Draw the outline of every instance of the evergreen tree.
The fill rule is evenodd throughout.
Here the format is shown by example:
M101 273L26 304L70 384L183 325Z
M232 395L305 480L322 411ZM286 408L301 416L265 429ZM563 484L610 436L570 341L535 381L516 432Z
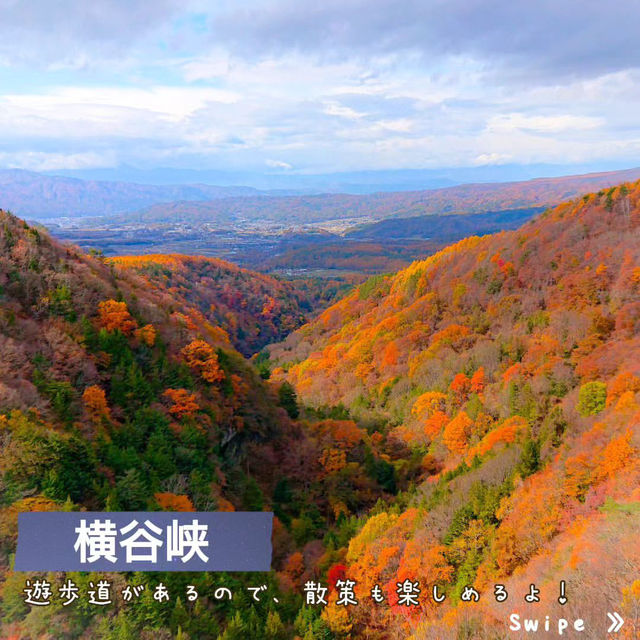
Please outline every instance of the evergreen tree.
M537 439L529 438L525 441L518 469L523 477L526 477L536 472L540 467L540 444Z
M290 418L295 419L300 415L297 399L297 395L292 385L285 381L280 387L278 394L279 396L279 406L285 409Z
M269 611L267 617L264 629L264 636L266 640L286 640L286 629L277 611Z

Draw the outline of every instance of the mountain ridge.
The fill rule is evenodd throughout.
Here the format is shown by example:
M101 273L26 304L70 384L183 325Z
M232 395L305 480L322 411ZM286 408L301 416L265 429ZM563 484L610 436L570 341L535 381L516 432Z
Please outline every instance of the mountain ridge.
M170 256L117 264L58 242L41 229L0 210L0 538L0 637L81 638L147 637L215 637L241 624L244 637L292 637L308 623L297 588L300 577L314 571L323 537L347 503L366 509L395 489L395 478L378 472L389 467L364 430L351 421L302 416L292 389L269 381L231 345L234 323L242 326L244 316L234 315L234 300L247 299L248 307L277 320L278 300L269 296L276 281L217 261ZM55 595L50 607L29 607L24 601L25 579L35 580L35 575L12 571L20 512L37 511L274 511L272 570L259 578L283 605L275 608L270 597L259 610L250 598L235 608L216 598L209 573L140 573L135 578L149 596L126 604L114 585L114 614L104 617L102 608L60 607L56 597L63 574L46 575ZM220 324L213 324L197 307L187 288L220 277L219 287L210 285L209 296L224 309ZM198 603L175 598L160 610L151 595L161 581L173 595L184 591L186 575L199 594ZM82 599L92 584L104 578L122 586L123 574L89 572L85 575L67 574L79 586ZM238 595L252 585L252 575L217 573L216 578ZM339 485L324 469L332 470L335 450L348 466ZM169 265L173 281L162 281ZM192 260L195 272L181 267ZM313 623L328 628L319 618Z
M10 215L0 212L0 487L0 601L5 635L41 637L52 629L70 629L69 636L111 637L104 623L127 632L252 637L316 637L429 640L502 635L509 611L492 597L492 584L504 584L512 602L521 600L532 583L541 588L549 615L586 619L595 638L606 636L607 611L618 611L631 622L640 600L638 529L640 521L640 181L604 189L544 211L517 230L467 238L392 275L372 277L257 359L261 375L234 349L224 323L234 323L224 313L217 325L198 308L189 288L236 270L216 260L171 256L107 259L85 255ZM210 596L207 576L193 575L204 605L185 603L159 611L155 602L129 603L105 623L80 608L31 612L20 602L25 577L9 570L18 511L73 509L270 509L274 510L274 571L265 579L284 605L276 609L231 610ZM359 605L345 612L331 587L326 609L305 607L299 587L312 579L332 584L345 577L354 580ZM423 596L410 614L398 600L397 583L419 581ZM151 592L159 579L172 590L181 587L179 575L142 576ZM566 581L570 601L562 608L553 596L561 579ZM473 585L481 595L478 603L461 603L463 590ZM224 583L243 591L246 577L225 575ZM437 607L429 597L435 585L447 598ZM378 584L385 606L372 605L370 595ZM268 291L258 289L257 310Z
M275 279L271 276L242 268L220 259L201 256L187 256L179 254L150 254L142 256L122 256L106 259L107 264L114 266L118 271L136 273L151 287L170 295L170 303L196 308L213 325L222 327L228 334L232 343L244 356L248 357L258 352L269 343L282 339L305 321L314 307L312 300L292 283Z
M54 176L18 169L0 170L0 187L4 207L14 211L22 217L45 219L57 217L73 217L115 213L142 207L155 202L163 202L178 199L200 200L233 195L247 195L261 192L250 187L221 187L202 184L157 186L134 183L87 180L77 178Z
M226 198L208 202L177 202L152 205L148 208L111 218L111 224L167 224L177 220L192 224L241 221L250 222L266 222L297 226L325 222L366 219L375 220L390 218L452 213L472 213L557 204L571 197L575 197L587 191L610 187L623 181L640 178L640 167L628 170L552 178L541 178L525 181L501 183L477 183L420 191L380 192L366 195L328 194Z
M130 213L132 220L163 219L157 205L173 208L172 214L165 220L171 221L176 213L187 214L189 201L205 207L205 214L191 216L192 220L216 218L216 214L224 220L238 217L253 220L269 220L300 223L369 215L375 218L408 215L419 213L444 213L448 211L474 212L528 206L553 204L584 191L597 189L640 177L640 168L626 170L502 183L475 183L422 191L381 192L365 195L334 194L298 195L281 195L246 187L219 187L205 184L151 185L121 182L93 181L42 174L17 169L0 171L0 186L4 206L22 217L38 219L91 217L108 215L116 223L126 222ZM151 217L145 208L153 209ZM127 216L117 216L126 211ZM478 196L485 198L478 203Z
M357 638L385 628L391 637L454 639L464 629L476 629L474 638L503 633L508 611L492 598L492 584L501 584L519 600L534 583L544 594L555 593L561 580L580 598L564 607L545 601L549 614L586 618L594 637L606 636L608 610L618 610L633 620L640 552L634 541L640 518L640 181L591 194L549 209L517 230L467 238L393 275L373 277L271 350L273 376L292 385L305 403L319 408L337 406L376 432L387 448L405 449L402 459L414 461L415 486L397 506L381 506L350 541L344 559L345 573L358 584L355 594L365 601L348 619ZM428 593L435 584L448 596L444 606L425 600L414 616L402 616L394 586L405 578L418 581ZM382 585L391 607L385 609L368 604L367 594L375 584ZM474 586L481 595L479 604L459 602L464 588ZM339 608L331 605L326 615L339 628Z

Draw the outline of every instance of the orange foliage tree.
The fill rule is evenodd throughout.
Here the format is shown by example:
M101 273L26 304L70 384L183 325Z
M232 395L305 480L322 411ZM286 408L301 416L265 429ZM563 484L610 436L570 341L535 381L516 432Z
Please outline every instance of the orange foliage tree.
M296 551L289 556L284 567L284 573L289 576L294 583L303 575L305 568L304 556L300 551Z
M150 347L154 346L156 338L156 330L152 324L147 324L140 328L135 331L135 335L139 340L145 344Z
M467 376L463 373L458 373L454 378L450 386L451 391L455 394L456 397L459 402L463 402L467 397L471 388L471 382Z
M560 492L554 481L554 470L550 468L528 478L519 490L502 501L495 515L501 522L492 541L493 557L497 570L495 577L509 575L517 566L525 563L557 532L561 513L559 500Z
M110 419L111 415L110 410L107 404L106 396L104 391L99 385L92 385L85 389L82 396L85 409L93 423L97 423L104 419Z
M485 383L485 379L484 368L480 366L475 372L472 377L470 381L470 388L473 393L480 394L484 389Z
M623 394L630 391L633 393L640 391L640 378L629 372L622 372L610 381L607 387L606 406L610 406L613 402Z
M486 434L479 443L468 452L467 457L468 464L476 455L481 457L485 455L500 443L514 443L517 433L525 428L527 423L525 419L519 416L514 416L507 420L499 427Z
M328 475L338 472L345 467L347 463L346 458L346 451L334 448L328 448L323 451L321 456L320 461L325 471Z
M463 453L466 449L471 427L473 423L465 411L461 411L454 419L449 422L445 428L443 435L443 439L444 443L451 452L456 453Z
M154 494L156 501L163 511L191 512L196 511L193 504L187 495L179 495L168 492L159 492Z
M596 475L597 479L603 479L615 476L617 472L623 469L633 461L637 453L631 442L632 436L632 431L628 429L626 433L610 441L604 449L601 460L596 469Z
M118 330L125 335L130 335L136 329L137 324L128 311L126 303L121 301L111 300L102 301L98 304L99 322L100 327L105 329L110 332Z
M436 411L425 421L424 428L425 435L431 439L435 439L449 422L449 418L443 411Z
M186 389L170 389L165 390L163 396L169 399L173 404L169 409L169 413L178 419L182 419L184 417L192 417L200 408L196 400L196 394L190 394Z
M392 341L393 342L388 343L383 352L383 357L382 362L383 366L393 366L397 364L399 355L399 351L396 343Z
M588 490L591 482L591 475L592 473L590 460L586 454L582 453L575 456L568 457L565 462L565 476L563 486L564 491L569 499L582 501Z
M341 420L327 419L312 424L311 427L320 440L341 449L349 450L358 444L363 438L366 432L352 420Z
M183 348L181 352L187 365L198 372L207 382L212 383L219 382L225 378L225 374L219 364L218 355L208 343L202 340L194 340Z

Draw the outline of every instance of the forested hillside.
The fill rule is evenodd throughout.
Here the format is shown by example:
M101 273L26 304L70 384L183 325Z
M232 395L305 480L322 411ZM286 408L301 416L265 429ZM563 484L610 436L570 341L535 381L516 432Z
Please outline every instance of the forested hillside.
M183 638L287 638L304 634L311 624L327 629L317 614L302 611L297 579L331 561L331 554L324 557L322 538L349 509L366 508L395 489L393 472L368 433L349 420L299 420L295 395L289 387L267 383L233 347L225 330L183 301L135 273L61 245L8 213L0 212L0 566L0 636L7 638ZM17 513L25 511L80 510L146 510L275 510L273 573L259 578L280 601L277 607L272 598L255 606L242 596L232 606L212 598L212 584L222 584L244 594L249 575L152 573L136 577L146 585L148 596L128 605L120 599L106 611L89 607L29 607L23 603L26 574L10 571L17 533ZM161 581L175 594L188 580L204 595L194 604L178 599L160 607L151 597L152 588ZM96 575L71 575L83 592ZM346 467L338 477L332 473L335 455ZM65 578L64 574L48 574L55 591ZM115 574L105 576L121 587L126 576Z
M504 623L511 611L539 614L543 605L525 605L523 597L533 582L541 589L545 614L587 618L592 638L606 637L607 611L619 611L627 621L618 637L637 638L640 598L638 529L640 513L640 182L589 195L545 212L516 231L468 238L392 276L375 276L294 333L254 361L260 371L235 350L228 332L239 306L224 296L235 289L247 302L237 326L261 309L264 294L282 302L273 315L290 316L286 290L217 261L161 257L110 262L61 245L9 214L0 213L0 636L14 638L195 638L489 640L505 637ZM278 599L254 604L243 591L253 576L234 574L140 574L150 589L160 581L176 590L188 580L204 595L195 603L175 600L163 607L149 597L103 611L82 607L28 608L22 600L25 575L10 571L19 511L67 509L274 510L274 571L258 577ZM329 607L304 607L301 587L310 580L329 585ZM337 579L356 579L357 606L337 607ZM417 607L399 603L397 583L418 580L422 591ZM227 585L240 595L231 605L211 598L213 585ZM494 583L503 584L510 595L501 605L492 597ZM566 580L568 603L557 605L559 580ZM480 602L462 602L464 589L475 586ZM431 595L435 585L447 599L436 606ZM370 595L377 584L384 602L376 604ZM82 586L97 577L73 575ZM65 576L50 574L55 585Z
M178 308L185 305L194 307L210 322L225 329L234 347L246 356L252 355L268 344L281 340L302 324L313 306L313 301L289 282L277 280L273 277L239 268L230 263L212 258L171 255L147 255L112 258L106 262L114 265L119 272L123 270L139 274L164 300L164 304Z
M421 475L414 488L386 508L378 508L344 549L345 573L360 583L356 591L364 602L346 619L331 605L324 616L355 637L432 638L494 638L511 610L525 610L522 596L534 582L546 597L545 612L592 619L592 638L606 637L607 611L614 607L632 620L620 634L631 639L638 635L640 498L640 182L592 194L549 210L516 231L468 238L392 276L374 277L271 350L275 378L289 381L309 406L340 405L372 430L387 448L406 448L405 460L420 460ZM391 604L397 603L396 582L405 578L419 581L427 595L435 584L442 585L449 599L441 606L426 598L416 610L375 605L367 594L375 583L382 585ZM502 606L493 599L493 583L504 583L513 597ZM563 609L555 603L562 578L574 596ZM460 603L461 592L472 584L483 594L479 602Z

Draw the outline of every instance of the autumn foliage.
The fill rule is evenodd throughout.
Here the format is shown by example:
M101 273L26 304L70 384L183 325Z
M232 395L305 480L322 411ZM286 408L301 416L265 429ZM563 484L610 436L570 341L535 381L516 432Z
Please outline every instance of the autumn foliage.
M85 408L91 420L95 423L99 422L103 419L109 419L111 414L108 406L105 392L99 385L92 385L85 389L82 396Z
M60 247L5 215L0 226L0 344L4 356L0 372L0 511L0 547L6 567L15 547L15 513L32 508L139 510L268 510L274 512L272 589L284 603L282 618L235 615L206 595L209 578L194 576L203 595L198 612L182 602L151 628L201 638L203 620L222 637L442 638L502 638L506 609L493 598L493 584L505 584L513 606L534 582L555 600L559 580L566 579L584 618L605 621L600 606L613 607L631 618L639 609L637 530L640 524L640 183L612 188L550 209L517 231L465 239L392 275L373 278L260 356L272 369L267 381L230 344L248 327L247 315L273 329L287 300L251 281L240 289L253 293L250 315L226 313L242 306L242 295L227 282L210 285L221 300L188 293L188 275L198 273L198 282L227 278L205 261L160 260L117 266L117 289L110 266ZM300 586L310 579L333 585L346 578L355 580L359 607L339 608L335 586L323 611L301 606ZM38 618L14 608L24 586L4 570L0 607L26 635L44 634ZM423 595L411 610L398 602L397 583L405 579L419 581ZM113 621L127 634L143 632L139 618L120 611ZM102 634L95 619L73 621L87 638ZM471 584L481 593L480 603L464 603L460 595ZM373 586L379 586L386 602L380 607L370 599ZM434 585L448 597L437 607L431 597ZM241 590L247 583L231 575L224 578ZM238 271L235 284L251 276Z
M185 360L186 364L201 375L203 379L212 384L219 382L225 378L224 372L219 365L218 355L208 343L202 340L194 340L184 347L181 352Z
M346 555L346 574L362 581L362 598L376 581L385 586L389 602L402 616L392 617L374 605L361 607L352 613L353 630L392 629L392 637L455 638L472 628L490 637L501 634L494 621L504 613L491 603L490 585L502 581L516 591L536 582L574 580L588 596L587 609L602 598L598 589L604 575L622 606L638 606L632 593L639 556L635 543L640 495L640 303L640 183L612 188L550 209L518 231L466 239L391 276L371 280L270 351L280 368L276 376L294 386L302 401L313 406L342 405L367 424L392 423L383 442L398 469L407 469L410 454L421 463L414 471L419 495L400 510L372 513L350 541ZM410 614L395 605L395 581L402 575L423 578L425 584L438 575L453 602L432 615L426 610ZM475 584L485 600L470 623L471 608L459 606L459 595L467 584Z
M126 303L111 299L98 303L99 325L108 331L119 331L126 335L130 335L136 328L137 324L128 311Z
M443 437L444 443L452 453L462 453L466 450L471 431L472 422L468 415L462 410L458 415L445 426Z
M190 307L196 311L202 321L225 333L234 347L247 356L257 353L266 344L280 340L304 322L308 308L324 303L313 282L292 283L260 273L252 272L216 258L170 254L153 254L141 256L121 256L107 259L119 273L138 278L143 286L150 288L163 297L166 305L182 309ZM190 322L189 317L182 314L185 323ZM149 339L151 334L145 334L142 339Z
M191 501L188 496L175 494L167 492L159 492L154 494L154 496L160 508L165 511L188 512L196 511Z
M171 401L171 405L169 408L169 413L177 419L181 419L185 417L192 417L200 408L197 402L196 395L184 389L168 389L164 392L163 396Z
M152 324L147 324L135 330L135 336L145 344L149 347L153 347L155 343L156 337L157 332Z

